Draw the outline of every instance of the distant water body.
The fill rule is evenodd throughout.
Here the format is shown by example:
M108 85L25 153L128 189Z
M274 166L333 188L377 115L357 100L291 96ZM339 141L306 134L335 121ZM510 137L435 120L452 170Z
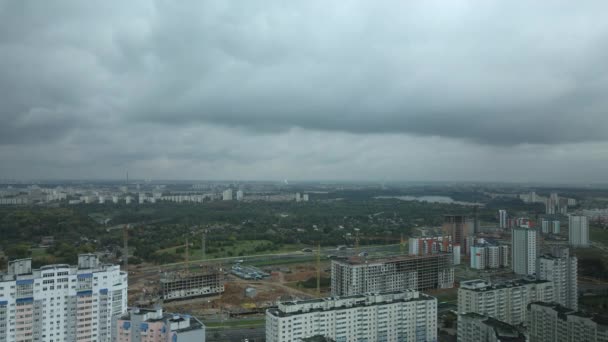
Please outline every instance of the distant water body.
M377 196L373 198L380 199L397 199L405 201L414 201L434 203L450 204L469 205L476 205L481 206L484 204L470 202L458 201L453 200L451 197L443 196L418 196L420 197L412 196Z

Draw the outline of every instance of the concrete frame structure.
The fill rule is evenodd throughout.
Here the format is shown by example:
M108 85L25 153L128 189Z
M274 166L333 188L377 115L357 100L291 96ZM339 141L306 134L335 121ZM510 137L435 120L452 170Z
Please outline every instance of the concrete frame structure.
M453 257L451 253L436 254L419 256L402 256L384 259L368 260L353 258L349 260L332 260L331 273L332 296L347 296L365 293L389 292L406 289L423 290L442 288L452 288L454 281Z
M444 215L444 222L442 228L444 237L446 235L451 237L452 243L457 244L461 246L461 252L463 249L467 256L471 245L467 245L467 237L474 235L474 220L472 220L463 215Z
M212 268L201 273L191 274L170 273L163 276L160 281L163 300L167 301L214 295L220 294L224 292L224 286L223 277L220 271Z

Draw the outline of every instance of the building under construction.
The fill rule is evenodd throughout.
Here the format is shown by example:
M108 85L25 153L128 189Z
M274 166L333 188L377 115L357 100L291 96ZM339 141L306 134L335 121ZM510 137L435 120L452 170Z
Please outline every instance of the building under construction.
M224 283L222 274L219 269L210 268L203 271L195 273L178 273L180 272L167 273L162 276L160 281L161 287L161 293L163 301L168 301L184 299L198 297L216 295L220 294L224 292Z
M405 289L424 290L440 288L452 288L454 281L453 257L451 253L441 253L428 255L413 255L371 260L367 260L359 258L354 258L347 260L333 260L331 270L331 288L332 296L347 296L365 293L372 293L396 291Z

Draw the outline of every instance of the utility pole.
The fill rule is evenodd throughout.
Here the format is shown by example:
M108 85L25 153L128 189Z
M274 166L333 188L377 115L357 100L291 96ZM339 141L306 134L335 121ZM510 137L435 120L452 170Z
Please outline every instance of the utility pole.
M203 229L201 237L201 245L202 259L205 260L206 254L206 240L207 230L205 229Z
M186 237L185 252L186 271L186 274L190 273L189 272L189 244L188 237Z

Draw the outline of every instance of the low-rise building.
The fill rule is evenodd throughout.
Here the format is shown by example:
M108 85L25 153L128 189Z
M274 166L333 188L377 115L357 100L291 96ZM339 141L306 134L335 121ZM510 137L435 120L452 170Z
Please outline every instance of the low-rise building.
M463 342L526 342L526 337L518 328L512 325L487 316L474 313L466 313L458 316L458 321L457 340Z
M144 309L134 308L117 321L117 342L205 342L205 327L203 323L194 317L189 315L164 313L161 308L153 309Z

